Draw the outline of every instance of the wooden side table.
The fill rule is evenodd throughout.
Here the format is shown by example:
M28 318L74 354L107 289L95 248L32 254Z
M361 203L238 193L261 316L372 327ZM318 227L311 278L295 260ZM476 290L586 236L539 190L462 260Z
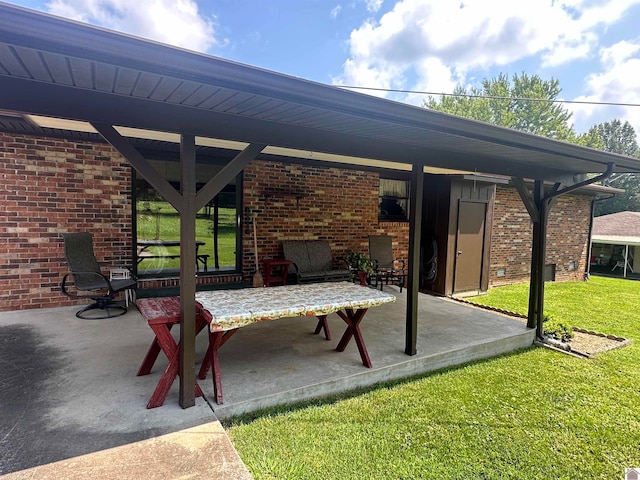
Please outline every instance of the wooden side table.
M280 259L263 259L263 264L265 275L264 280L265 286L272 286L278 283L286 286L288 272L289 268L292 263L290 260Z

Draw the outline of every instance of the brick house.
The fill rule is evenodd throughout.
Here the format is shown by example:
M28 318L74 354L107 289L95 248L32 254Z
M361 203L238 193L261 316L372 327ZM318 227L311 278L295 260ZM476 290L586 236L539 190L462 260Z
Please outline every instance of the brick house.
M0 125L0 174L3 181L0 187L0 236L2 240L0 248L0 310L52 307L73 304L59 291L60 280L67 270L60 233L70 231L93 232L98 259L106 266L135 266L132 168L113 147L99 140L96 135L82 138L75 132L15 132L27 128L15 118L4 116ZM198 275L198 285L247 282L255 269L251 235L247 228L250 221L242 212L250 211L258 214L258 249L260 258L281 256L281 239L327 239L337 257L353 250L366 252L368 235L386 233L393 237L394 253L397 258L407 258L409 227L408 221L386 221L379 218L380 178L394 176L402 181L404 175L382 169L359 170L343 165L289 158L285 159L254 160L243 171L239 207L241 250L236 268L214 269ZM438 242L438 274L435 281L421 284L421 289L445 295L486 290L493 286L526 281L529 276L531 252L531 221L516 190L505 179L425 174L423 245L436 235ZM558 280L578 280L583 278L587 256L591 202L597 192L585 190L560 198L550 216L546 262L550 269L549 275ZM478 242L480 275L471 288L456 283L458 269L470 270L456 259L457 223L466 200L474 208L481 206L483 230ZM178 286L177 271L168 276L141 276L140 289Z
M98 260L124 265L135 262L137 210L132 193L141 185L129 165L179 212L180 255L198 257L195 227L200 207L224 193L235 194L235 254L231 270L194 275L193 264L182 262L178 279L143 280L144 286L180 284L181 333L194 328L196 284L246 280L250 272L250 233L243 230L257 210L267 231L260 231L259 256L277 252L273 238L317 235L330 241L335 254L364 246L368 234L382 231L394 235L397 256L408 256L405 354L416 355L419 287L443 294L483 291L494 276L509 281L524 280L529 249L520 247L491 256L495 238L510 238L513 232L532 232L530 308L527 325L542 337L545 270L554 265L557 278L579 277L584 258L581 238L564 239L565 219L554 224L552 205L565 205L572 216L588 218L585 198L570 206L568 198L581 198L583 188L616 173L640 171L640 161L344 90L144 40L0 3L0 109L2 113L0 234L5 241L0 249L2 310L66 304L57 292L58 279L66 269L61 254L60 231L90 231L96 235ZM194 405L195 339L185 336L181 345L180 405ZM494 228L493 217L502 218L506 185L514 185L530 219L519 212L514 225ZM439 273L430 285L421 285L420 251L430 247L421 237L437 239ZM62 119L86 126L81 128L42 125L42 118ZM381 199L401 208L377 210ZM282 189L270 186L283 174L286 181ZM500 181L489 180L467 172L496 176ZM175 178L188 179L177 191ZM149 136L131 134L131 130L153 133ZM173 136L171 148L161 134ZM306 192L299 192L296 182L305 185Z

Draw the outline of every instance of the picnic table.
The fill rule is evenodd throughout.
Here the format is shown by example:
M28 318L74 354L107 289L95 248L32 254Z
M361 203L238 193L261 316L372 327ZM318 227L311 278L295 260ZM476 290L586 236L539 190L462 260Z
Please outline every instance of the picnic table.
M157 239L147 240L141 239L137 241L137 264L140 264L143 260L154 259L173 259L181 257L179 253L169 253L166 251L166 247L180 246L181 242L180 240L167 240ZM207 264L209 256L208 254L200 254L198 251L201 246L205 245L205 242L201 241L195 241L196 251L196 265L198 272L200 268L201 263L205 272L207 272Z
M334 312L346 323L347 327L336 348L337 352L344 352L351 339L355 339L363 364L370 369L372 364L360 329L360 325L368 309L396 300L393 295L349 282L330 282L323 283L287 285L268 288L258 288L235 290L220 290L197 292L196 299L203 308L209 324L209 346L197 378L204 379L210 365L213 372L214 392L216 403L223 404L223 398L218 353L219 348L240 328L257 322L275 320L280 318L313 316L319 318L314 334L324 330L326 339L331 339L326 316Z
M209 345L198 374L199 379L205 379L209 368L212 367L215 403L223 404L223 396L218 351L240 328L259 322L288 317L317 317L318 321L314 334L324 330L326 340L331 339L327 318L328 314L335 313L348 325L336 348L338 352L343 352L354 337L363 363L369 369L372 365L360 328L360 324L369 308L396 301L393 295L348 282L287 285L268 288L255 288L196 292L196 334L209 326ZM161 349L168 356L169 362L147 407L151 408L162 405L172 383L177 375L179 346L170 334L171 327L180 322L180 297L175 297L138 299L136 303L141 313L155 332L156 336L140 368L138 375L148 374ZM202 394L200 388L196 385L196 395Z

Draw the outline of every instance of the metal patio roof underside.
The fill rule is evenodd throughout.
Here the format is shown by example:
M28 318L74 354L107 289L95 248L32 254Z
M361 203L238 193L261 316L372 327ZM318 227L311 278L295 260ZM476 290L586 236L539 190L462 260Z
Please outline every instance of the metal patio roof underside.
M618 172L640 171L640 161L576 146L336 88L170 47L24 9L0 3L0 109L86 121L172 132L350 156L495 174L552 180L582 173L600 173L613 161Z

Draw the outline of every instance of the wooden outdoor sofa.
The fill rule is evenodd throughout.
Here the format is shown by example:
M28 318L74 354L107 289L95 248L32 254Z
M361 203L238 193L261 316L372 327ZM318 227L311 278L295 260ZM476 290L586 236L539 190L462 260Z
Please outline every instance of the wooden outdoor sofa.
M295 274L298 283L338 281L351 281L351 273L346 262L342 259L337 258L335 262L331 255L331 250L328 242L323 240L288 240L282 242L284 258L292 262L292 268L288 271ZM344 268L338 268L336 262L342 262Z

